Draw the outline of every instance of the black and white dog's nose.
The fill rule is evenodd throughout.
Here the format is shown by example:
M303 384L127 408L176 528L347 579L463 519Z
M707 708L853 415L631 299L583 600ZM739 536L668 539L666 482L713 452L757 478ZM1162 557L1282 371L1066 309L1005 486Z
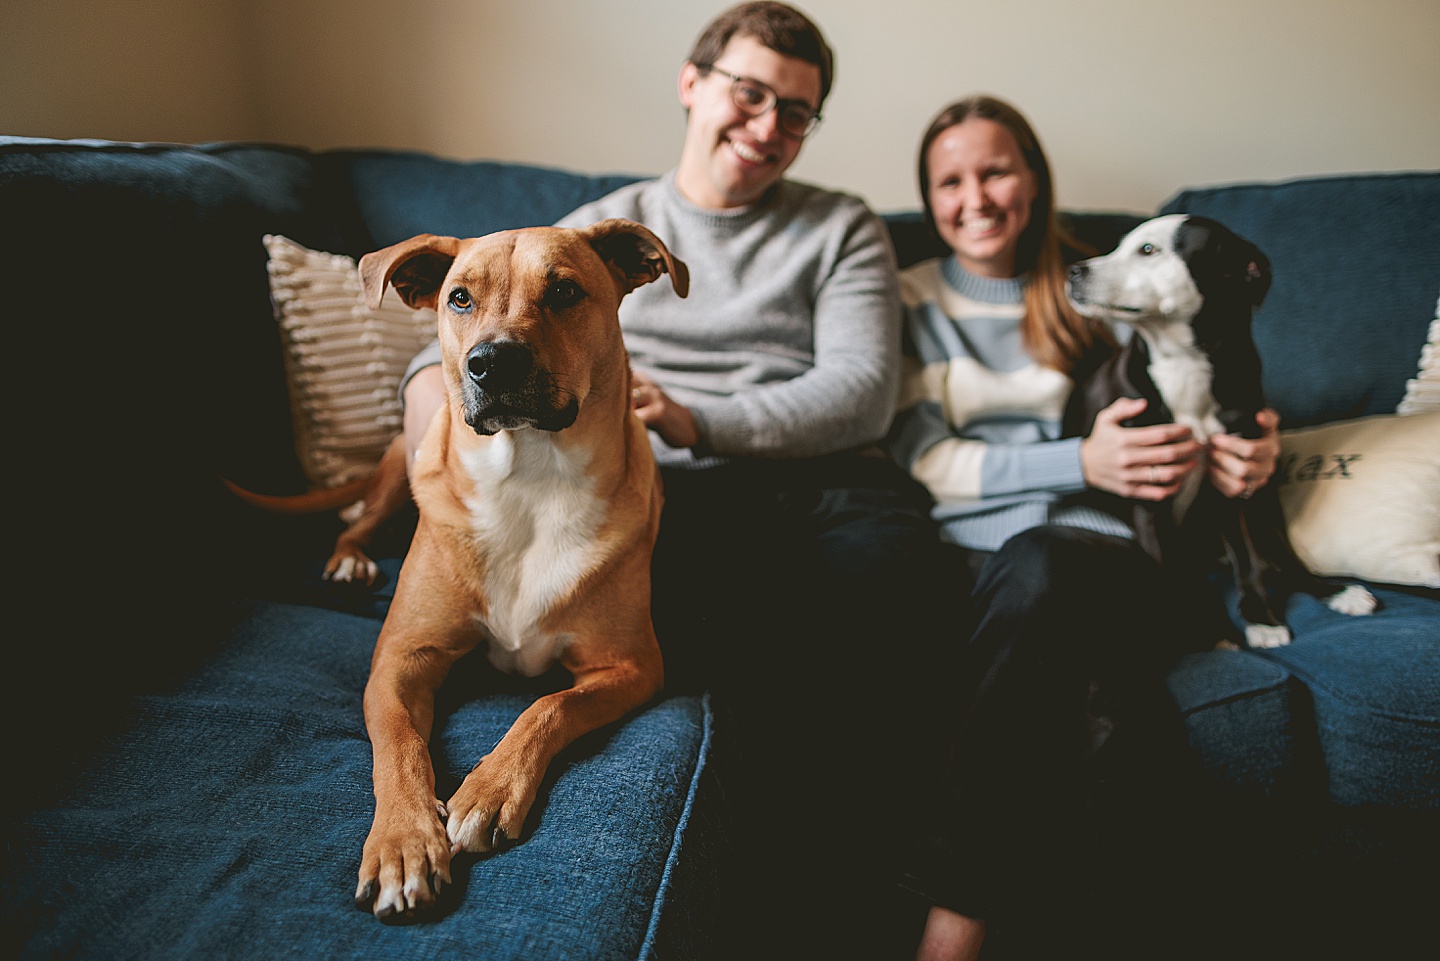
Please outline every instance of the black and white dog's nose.
M471 380L478 386L491 391L523 384L530 373L535 360L529 347L521 343L510 341L477 343L469 352L466 362L466 369Z
M1088 265L1083 261L1070 265L1068 272L1068 279L1072 282L1082 279L1088 270Z

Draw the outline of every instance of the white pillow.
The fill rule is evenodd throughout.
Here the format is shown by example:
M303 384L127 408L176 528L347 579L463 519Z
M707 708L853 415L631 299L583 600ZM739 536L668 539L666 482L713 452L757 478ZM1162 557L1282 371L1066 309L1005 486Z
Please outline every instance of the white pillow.
M1397 408L1396 413L1406 414L1426 410L1440 410L1440 299L1437 299L1436 317L1429 326L1427 342L1423 345L1417 375L1407 382L1405 394Z
M373 469L387 445L401 431L403 410L396 392L408 363L436 334L436 312L409 308L389 289L377 310L364 304L355 260L343 256L310 250L280 235L265 235L271 295L280 330L298 457L307 477L314 486L327 487L348 481Z
M1440 414L1439 410L1408 414L1378 415L1304 429L1281 431L1282 458L1275 478L1297 555L1318 575L1354 577L1373 582L1440 588Z

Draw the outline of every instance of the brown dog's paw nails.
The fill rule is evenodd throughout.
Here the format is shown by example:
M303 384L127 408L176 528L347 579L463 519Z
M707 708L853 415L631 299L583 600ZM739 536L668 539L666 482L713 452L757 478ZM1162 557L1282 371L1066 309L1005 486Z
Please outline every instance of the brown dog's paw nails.
M361 883L354 897L354 903L357 909L369 913L376 897L377 889L377 882L373 879Z
M491 831L490 844L491 853L499 853L517 844L519 840L510 838L504 829L498 825Z
M407 880L402 889L403 905L403 910L412 913L429 907L433 902L433 885L434 873L427 875Z
M376 918L383 921L391 919L403 913L404 907L403 903L397 899L387 898L382 895L376 901L373 907L373 913Z

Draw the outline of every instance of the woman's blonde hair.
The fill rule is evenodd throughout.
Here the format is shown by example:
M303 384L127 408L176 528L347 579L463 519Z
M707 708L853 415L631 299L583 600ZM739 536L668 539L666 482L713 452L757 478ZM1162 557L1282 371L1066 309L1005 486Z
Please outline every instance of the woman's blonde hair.
M934 231L936 227L929 195L928 151L938 135L970 118L988 119L1006 128L1013 136L1036 180L1037 189L1029 222L1018 241L1015 264L1017 274L1031 274L1025 293L1025 315L1022 325L1022 341L1033 359L1043 365L1068 373L1097 339L1109 340L1109 335L1078 314L1069 302L1065 292L1067 268L1061 250L1062 243L1074 249L1093 254L1066 233L1058 222L1051 170L1045 154L1029 123L1016 108L992 96L976 95L950 104L935 117L921 141L918 166L920 191L927 223Z

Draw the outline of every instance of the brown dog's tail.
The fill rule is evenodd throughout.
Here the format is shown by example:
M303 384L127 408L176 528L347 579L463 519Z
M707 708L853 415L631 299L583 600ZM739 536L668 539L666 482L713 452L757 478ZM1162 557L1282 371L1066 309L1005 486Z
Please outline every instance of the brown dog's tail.
M346 507L364 498L371 478L367 475L334 487L317 489L299 495L269 495L257 493L243 488L227 479L222 478L223 484L242 501L270 512L291 515L309 514Z

